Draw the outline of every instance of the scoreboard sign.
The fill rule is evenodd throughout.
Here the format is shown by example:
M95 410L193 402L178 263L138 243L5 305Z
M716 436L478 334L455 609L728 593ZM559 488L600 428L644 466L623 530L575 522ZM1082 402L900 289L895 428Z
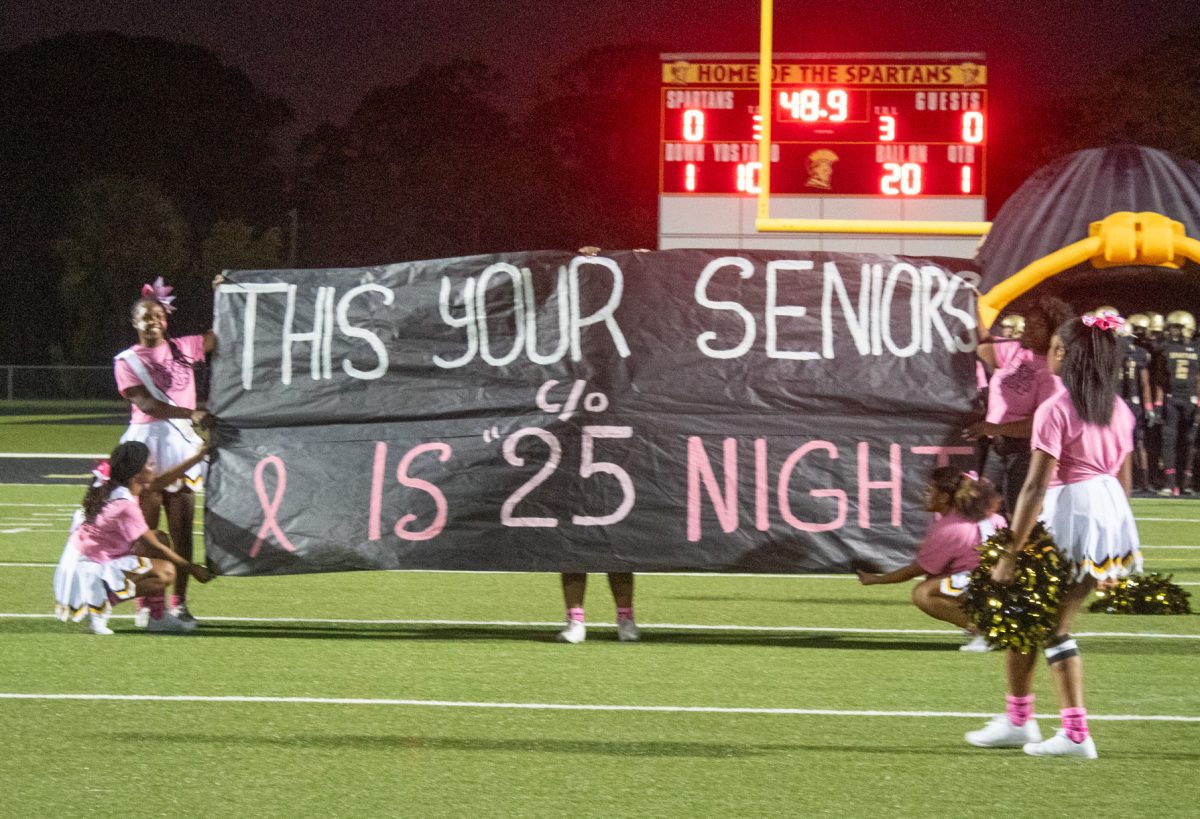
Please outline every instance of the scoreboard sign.
M934 197L983 197L985 189L985 149L987 142L987 71L981 55L858 55L777 55L773 66L771 118L771 194L799 196ZM757 142L764 112L760 111L757 55L665 55L662 67L660 173L661 195L752 195L758 192L762 159Z

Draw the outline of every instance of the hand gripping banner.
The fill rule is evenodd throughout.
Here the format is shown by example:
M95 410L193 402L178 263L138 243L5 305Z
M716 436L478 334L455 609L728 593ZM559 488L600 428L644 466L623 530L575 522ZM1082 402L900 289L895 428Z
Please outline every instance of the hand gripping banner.
M582 256L558 252L511 253L351 269L231 272L216 294L214 325L218 339L209 409L221 420L207 489L205 541L209 561L222 574L255 575L375 569L814 572L847 570L860 560L885 568L909 562L928 519L920 504L929 470L948 461L969 466L971 449L958 435L971 416L975 394L975 302L969 261L863 254L738 252L689 249Z

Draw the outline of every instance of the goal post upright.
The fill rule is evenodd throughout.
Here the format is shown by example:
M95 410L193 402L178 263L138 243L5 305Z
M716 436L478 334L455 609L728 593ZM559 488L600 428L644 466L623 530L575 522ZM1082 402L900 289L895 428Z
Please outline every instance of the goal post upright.
M836 234L891 234L965 236L983 236L990 230L991 222L981 221L880 220L875 219L771 218L770 213L771 167L773 41L773 0L760 0L760 46L758 78L760 127L758 144L760 188L757 197L757 216L754 227L760 232L829 233Z

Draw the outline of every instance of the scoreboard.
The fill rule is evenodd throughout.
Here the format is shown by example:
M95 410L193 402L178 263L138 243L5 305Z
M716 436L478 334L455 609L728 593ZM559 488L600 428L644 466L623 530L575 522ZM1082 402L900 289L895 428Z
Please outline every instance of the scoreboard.
M772 63L771 111L759 111L758 54L662 55L660 101L660 247L694 246L780 247L786 236L759 236L742 214L758 193L762 161L757 143L764 116L770 116L772 215L818 218L856 218L982 220L985 211L987 120L987 71L984 55L976 54L776 54ZM877 237L857 245L887 252L918 251L971 256L975 238L910 239ZM791 234L794 246L846 249L849 238ZM737 225L720 217L738 210Z

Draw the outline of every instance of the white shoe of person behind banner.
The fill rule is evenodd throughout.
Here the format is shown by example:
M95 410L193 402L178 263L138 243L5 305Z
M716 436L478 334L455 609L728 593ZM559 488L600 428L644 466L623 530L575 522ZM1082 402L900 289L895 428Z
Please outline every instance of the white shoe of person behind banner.
M617 630L618 640L622 642L636 642L640 640L641 633L639 628L632 618L618 618L617 623Z
M134 626L140 628L145 628L148 626L150 619L150 613L149 608L143 607L137 609L134 616Z
M583 621L571 619L567 621L566 627L557 635L557 641L573 644L577 644L583 642L586 637L586 628Z
M965 737L966 741L973 746L986 748L1011 747L1023 747L1041 741L1041 733L1036 722L1032 719L1019 726L1013 725L1006 713L992 718L981 730L966 732Z
M1093 759L1099 758L1092 736L1087 736L1082 742L1077 743L1068 738L1064 730L1058 730L1052 737L1044 741L1026 743L1023 747L1024 753L1031 756L1066 756Z

